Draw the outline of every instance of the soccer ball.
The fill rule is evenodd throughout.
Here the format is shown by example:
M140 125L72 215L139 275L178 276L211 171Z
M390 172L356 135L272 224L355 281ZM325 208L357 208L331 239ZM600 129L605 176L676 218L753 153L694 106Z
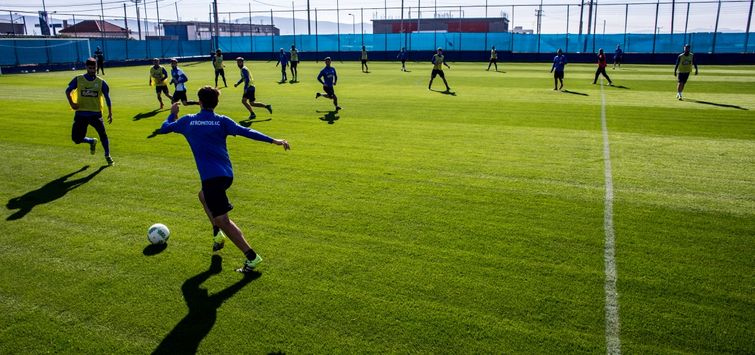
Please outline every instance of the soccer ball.
M170 233L169 229L163 224L157 223L149 227L147 236L148 240L151 244L163 244L167 242L169 237Z

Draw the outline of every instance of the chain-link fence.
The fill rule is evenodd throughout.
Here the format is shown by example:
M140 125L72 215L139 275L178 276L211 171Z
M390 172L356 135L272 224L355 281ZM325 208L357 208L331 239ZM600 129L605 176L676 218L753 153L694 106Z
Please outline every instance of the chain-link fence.
M613 50L618 44L625 52L648 53L676 53L688 42L696 52L723 53L753 53L755 48L750 34L754 0L623 1L615 0L542 1L529 4L512 0L508 3L491 1L461 6L438 4L437 0L393 1L383 0L383 6L339 8L339 1L330 1L325 5L307 7L304 1L293 2L291 7L267 3L219 3L216 16L213 3L202 10L176 2L132 0L127 3L108 2L107 6L74 11L47 11L47 21L52 33L60 37L65 28L87 21L112 24L125 30L118 39L113 33L65 33L65 37L88 37L92 46L100 46L110 60L144 59L158 57L205 55L216 48L229 52L272 53L295 44L302 52L355 52L364 45L369 51L396 51L403 47L410 51L424 51L442 47L452 51L487 51L494 45L498 50L519 53L548 53L560 48L568 52L595 52L599 48ZM0 64L53 63L62 60L58 50L71 52L69 47L55 43L41 55L39 43L3 41L0 46L14 51L12 56L3 56ZM22 18L26 35L43 32L41 25L29 32L34 19L22 15L37 14L29 9L1 9L15 33ZM72 61L81 61L86 54L76 50ZM194 19L189 21L182 17L191 11Z

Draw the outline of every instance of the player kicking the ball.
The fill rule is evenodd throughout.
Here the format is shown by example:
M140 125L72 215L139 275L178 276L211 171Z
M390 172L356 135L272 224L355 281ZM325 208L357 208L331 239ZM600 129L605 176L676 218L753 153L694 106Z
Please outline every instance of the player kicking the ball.
M172 132L184 135L192 150L200 177L202 187L198 195L200 201L213 226L213 252L223 248L225 239L224 234L244 253L246 260L238 272L249 273L263 260L250 246L239 227L229 218L228 213L233 207L228 198L226 192L233 182L233 171L226 144L226 137L230 135L238 135L255 140L280 145L287 151L291 148L286 140L272 138L260 132L241 126L227 116L217 114L213 111L219 102L220 90L206 85L197 92L201 109L200 113L187 115L177 119L180 105L172 104L171 113L161 127L160 133L165 134Z

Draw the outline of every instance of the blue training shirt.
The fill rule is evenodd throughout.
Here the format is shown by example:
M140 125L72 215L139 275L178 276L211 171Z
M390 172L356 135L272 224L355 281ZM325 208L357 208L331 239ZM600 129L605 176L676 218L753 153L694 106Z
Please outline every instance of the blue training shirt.
M241 126L227 116L217 114L209 110L202 109L199 113L186 115L177 120L175 115L171 114L161 126L160 133L165 134L173 132L184 135L192 150L200 177L202 181L216 177L233 177L233 171L226 143L226 137L230 135L246 137L255 140L272 143L272 138L255 130Z
M279 62L282 66L286 66L288 62L288 57L286 53L285 52L281 52L280 54L279 52Z
M326 67L322 69L317 78L317 80L323 83L323 85L327 86L332 87L337 80L337 76L336 71L333 67ZM320 79L324 78L324 81Z
M566 57L565 55L557 56L559 55L555 56L553 60L553 64L552 68L556 71L564 71L564 68L567 63Z

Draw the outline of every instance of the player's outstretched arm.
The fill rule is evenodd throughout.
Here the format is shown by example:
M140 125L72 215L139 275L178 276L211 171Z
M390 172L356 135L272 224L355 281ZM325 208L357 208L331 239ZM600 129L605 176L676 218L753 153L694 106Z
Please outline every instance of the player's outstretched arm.
M283 146L284 150L290 150L290 146L287 140L279 139L273 139L273 140L272 144L281 145Z

